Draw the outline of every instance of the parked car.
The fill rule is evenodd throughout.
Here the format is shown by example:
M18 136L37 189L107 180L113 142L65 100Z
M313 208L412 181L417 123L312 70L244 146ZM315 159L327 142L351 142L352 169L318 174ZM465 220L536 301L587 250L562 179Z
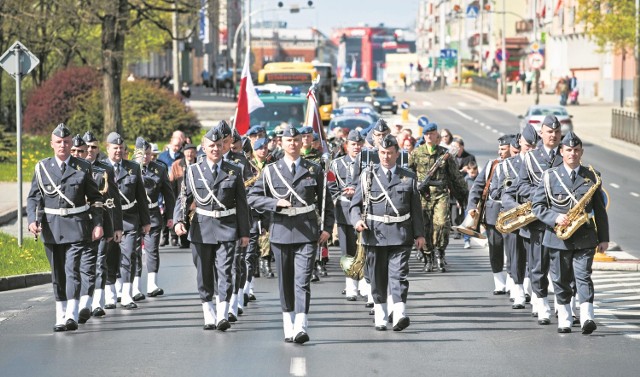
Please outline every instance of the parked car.
M372 103L373 99L370 88L366 80L359 78L353 78L351 79L344 79L340 84L338 90L338 105L341 106L349 102L365 102Z
M389 111L393 113L393 114L397 114L398 107L398 103L396 102L395 98L390 96L386 90L382 88L376 88L372 89L373 101L373 105L378 113L382 113L384 111Z
M229 89L233 88L233 69L228 69L219 71L216 77L217 88L221 88ZM236 69L237 80L239 81L241 77L242 73L242 69Z
M533 105L529 107L524 115L519 115L518 118L521 119L520 126L520 131L521 133L526 124L531 124L539 133L544 119L547 115L555 115L561 123L561 133L564 135L573 130L572 115L569 114L564 106L556 105Z
M372 104L367 102L348 102L341 106L340 108L333 110L331 118L341 115L356 114L368 114L376 118L376 122L380 115Z

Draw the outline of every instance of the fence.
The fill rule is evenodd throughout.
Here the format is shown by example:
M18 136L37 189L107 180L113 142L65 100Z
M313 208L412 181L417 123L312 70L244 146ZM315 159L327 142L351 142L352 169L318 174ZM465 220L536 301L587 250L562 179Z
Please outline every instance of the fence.
M472 83L471 88L472 90L486 95L498 100L499 98L498 82L494 79L484 77L476 76L472 76Z
M618 109L612 109L612 120L611 137L638 145L640 145L640 119L637 113Z

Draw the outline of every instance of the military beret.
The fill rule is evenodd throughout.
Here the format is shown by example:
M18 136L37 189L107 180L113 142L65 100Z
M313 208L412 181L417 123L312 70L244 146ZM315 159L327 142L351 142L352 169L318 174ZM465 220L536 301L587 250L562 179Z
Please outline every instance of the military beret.
M572 148L582 144L582 142L580 138L572 131L569 131L564 137L561 142L561 144L565 146L572 147Z
M277 137L277 135L275 131L272 131L267 134L267 138L270 140L271 139L273 139Z
M216 142L221 140L225 137L220 127L216 126L210 129L204 136L207 139L211 141Z
M535 145L537 144L539 136L537 131L535 129L531 124L526 124L522 131L521 135L525 140L528 144L536 146Z
M116 132L111 132L107 137L107 143L111 144L122 145L124 142L124 140L121 135Z
M393 146L398 147L398 143L396 138L392 135L388 134L381 140L380 145L382 148L386 148L393 147Z
M190 143L186 143L182 148L182 150L183 152L190 149L196 150L197 149L196 145Z
M145 150L150 149L151 146L150 145L143 137L137 137L135 143L135 148L138 149Z
M313 132L313 141L319 141L319 134L315 132Z
M94 134L90 131L88 131L82 136L83 140L87 143L92 142L96 142L98 141Z
M222 120L213 128L216 128L220 130L223 139L224 138L231 135L232 135L232 130L228 123L224 120Z
M512 135L504 135L498 138L498 142L499 146L502 146L509 145L512 137L514 136Z
M303 126L298 130L300 135L311 134L313 134L314 131L312 127L308 126Z
M363 136L359 131L355 130L351 130L348 135L347 138L348 141L358 142L362 142L365 140Z
M282 137L295 137L300 135L300 133L298 129L291 125L288 125L282 129Z
M438 127L436 123L430 122L432 123L428 123L424 128L423 126L423 134L425 134L432 131L437 131Z
M511 147L515 148L516 149L521 149L520 142L520 140L521 134L517 133L519 134L513 135L513 136L510 143Z
M57 125L57 126L52 132L53 135L61 138L65 138L71 135L71 132L64 123L61 123Z
M231 142L235 143L241 140L243 140L242 139L240 135L236 129L233 129L232 133L233 139L233 141Z
M247 131L247 135L249 136L253 135L257 135L257 134L266 132L265 128L262 126L258 125L254 125Z
M365 139L368 144L372 146L376 143L375 142L373 138L373 130L371 130L367 135Z
M257 150L267 146L268 142L269 141L265 138L260 138L256 140L253 145L253 150Z
M77 134L73 137L72 142L72 146L74 147L78 147L85 146L86 144L82 137L78 134Z
M560 128L561 125L559 121L556 116L552 115L547 115L544 119L542 123L543 126L546 126L554 130Z
M242 143L242 150L245 154L253 152L253 150L250 139L246 137L244 137L241 139Z
M384 119L380 118L379 118L377 122L375 124L373 129L378 132L386 132L390 130L390 129L387 123Z
M419 124L417 125L423 128L423 129L426 128L429 123L429 119L425 116L424 115L419 117L417 123Z

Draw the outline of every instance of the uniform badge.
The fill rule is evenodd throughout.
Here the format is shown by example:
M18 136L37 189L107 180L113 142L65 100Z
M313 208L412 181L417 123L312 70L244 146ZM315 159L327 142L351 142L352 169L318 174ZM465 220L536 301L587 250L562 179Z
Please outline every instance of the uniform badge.
M82 168L78 165L76 165L76 168L79 172L81 169Z
M159 174L157 169L155 169L153 170L156 175Z
M132 169L129 169L128 172L131 176L133 173L132 174Z
M229 170L228 173L229 176L232 176L236 173L232 170Z
M584 180L586 183L591 183L591 180L589 178L585 177Z
M53 189L52 185L47 185L46 187L48 191L52 190Z
M314 167L312 165L309 169L310 174L311 173L314 173L315 171Z
M241 163L240 162L240 159L236 159L233 161L237 164Z

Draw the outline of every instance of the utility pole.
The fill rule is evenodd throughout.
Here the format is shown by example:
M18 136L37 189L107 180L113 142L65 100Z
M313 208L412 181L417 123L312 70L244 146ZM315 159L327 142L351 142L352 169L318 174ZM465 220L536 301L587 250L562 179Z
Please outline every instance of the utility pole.
M440 47L440 51L442 51L446 48L445 41L445 20L446 16L445 7L445 1L441 1L439 4L439 10L440 16L439 14L440 21L439 25L440 43L439 42ZM440 75L441 89L445 89L445 80L444 76L445 60L440 56L438 60L440 68Z
M640 115L640 0L635 0L635 25L636 29L635 34L635 44L634 53L636 66L635 79L634 77L635 85L635 105L636 113Z
M535 88L535 95L536 93L535 101L536 106L539 104L540 88L539 84L540 70L539 68L536 68L534 72ZM538 2L534 1L533 30L534 35L533 37L534 43L538 41L537 35L538 33L538 27L537 6Z
M462 36L462 28L465 18L461 14L463 10L459 10L457 15L458 21L458 42L459 50L457 55L458 59L457 63L458 79L458 86L461 87L462 85L462 66L461 62L462 58L462 49L463 45Z
M479 61L478 76L482 77L483 75L483 46L484 40L483 36L484 12L484 0L481 0L480 3L479 11L480 15L480 23L479 46Z
M174 94L178 94L180 89L180 80L179 76L180 72L179 65L179 56L178 33L178 23L177 2L174 1L172 5L173 10L172 15L172 66L173 86L173 90Z
M246 27L245 43L246 43L245 49L246 47L246 53L250 55L251 53L251 18L250 20L251 14L251 0L245 0L245 7Z
M502 81L503 99L506 104L507 100L507 59L506 36L506 0L502 0L503 12L503 20L502 31L502 57L501 61Z

